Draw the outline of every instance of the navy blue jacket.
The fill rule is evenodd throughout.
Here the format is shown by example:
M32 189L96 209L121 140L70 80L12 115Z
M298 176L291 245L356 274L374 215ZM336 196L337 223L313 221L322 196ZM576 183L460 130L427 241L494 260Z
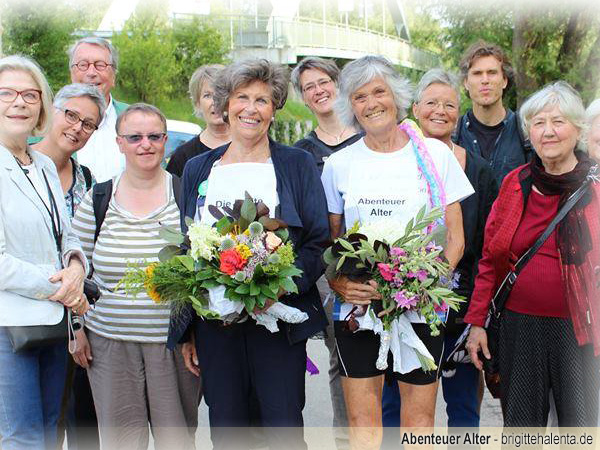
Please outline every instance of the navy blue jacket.
M531 160L532 154L532 147L528 140L525 139L520 128L517 116L514 112L507 108L504 120L504 126L496 141L495 148L488 162L494 174L498 186L502 185L502 180L509 172ZM469 151L477 155L482 156L481 150L476 137L471 129L471 125L467 114L464 114L459 120L457 127L457 132L453 138L454 142Z
M303 271L302 276L294 279L300 293L283 296L280 300L307 313L309 317L307 321L299 324L282 324L291 345L308 338L326 327L327 321L315 283L325 270L321 256L330 237L326 199L314 159L308 152L296 148L288 147L270 140L269 145L277 182L277 191L280 204L276 212L276 216L287 223L296 254L296 266ZM198 196L198 186L207 179L215 161L222 157L230 144L227 144L212 151L204 153L189 160L185 167L182 179L181 196L181 228L186 233L185 217L194 218ZM191 306L171 320L167 345L170 349L185 338L187 329L195 318L195 314Z

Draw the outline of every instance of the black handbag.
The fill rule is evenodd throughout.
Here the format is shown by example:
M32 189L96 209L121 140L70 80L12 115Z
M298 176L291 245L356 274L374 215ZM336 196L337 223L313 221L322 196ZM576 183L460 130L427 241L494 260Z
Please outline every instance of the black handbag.
M482 361L487 386L494 398L500 398L499 353L499 339L501 319L508 299L519 274L552 233L556 227L584 194L592 179L588 177L577 190L570 196L544 231L538 238L533 245L516 263L513 270L508 273L498 288L491 302L485 324L488 348L491 357L486 359L481 350L478 355Z
M59 323L54 325L13 326L6 327L7 333L14 353L27 351L42 347L59 343L67 340L68 330L68 325L69 315L66 307L64 311L63 317Z

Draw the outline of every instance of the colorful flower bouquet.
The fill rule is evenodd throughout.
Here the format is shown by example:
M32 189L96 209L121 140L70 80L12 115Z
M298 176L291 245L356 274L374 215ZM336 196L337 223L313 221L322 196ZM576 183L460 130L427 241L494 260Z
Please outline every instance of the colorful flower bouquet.
M328 265L327 277L342 275L359 282L371 279L377 282L377 290L381 295L381 301L373 301L366 310L354 315L355 329L371 329L382 337L377 368L383 371L387 366L387 356L390 349L394 355L394 370L403 374L418 367L428 370L437 368L432 357L415 333L409 319L404 315L408 311L416 311L430 327L432 335L440 335L439 327L443 325L442 318L450 308L457 310L464 299L451 290L456 280L451 276L449 264L441 257L445 240L445 227L438 224L444 213L439 208L426 213L426 209L422 208L414 219L410 220L403 231L399 223L391 221L380 221L360 227L356 224L344 237L337 239L325 253L324 258ZM401 351L407 346L413 350L412 354Z
M303 272L294 266L295 255L286 224L280 220L268 217L269 210L262 202L256 203L247 192L245 200L237 200L232 208L224 207L220 209L211 204L207 209L218 220L214 226L188 221L187 237L173 228L163 227L160 235L170 243L159 254L159 262L143 267L139 263L131 267L121 282L129 292L136 293L145 290L151 298L158 302L169 302L176 311L184 305L190 302L198 315L211 319L219 319L229 322L238 320L243 311L273 332L278 330L277 319L292 323L299 323L308 319L307 313L277 301L285 293L298 293L294 278ZM268 309L262 309L273 303Z

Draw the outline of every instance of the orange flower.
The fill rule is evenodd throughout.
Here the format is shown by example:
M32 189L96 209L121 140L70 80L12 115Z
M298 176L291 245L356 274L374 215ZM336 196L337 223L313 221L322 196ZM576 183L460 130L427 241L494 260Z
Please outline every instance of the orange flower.
M242 256L235 248L234 248L221 252L220 257L220 271L228 275L232 276L238 271L244 268L246 264L246 260Z

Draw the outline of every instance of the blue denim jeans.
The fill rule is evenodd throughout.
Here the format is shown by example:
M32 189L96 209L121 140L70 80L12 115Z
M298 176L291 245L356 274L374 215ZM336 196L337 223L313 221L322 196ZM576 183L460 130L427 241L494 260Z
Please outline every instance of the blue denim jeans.
M66 375L67 348L66 342L16 354L13 351L5 328L0 326L0 433L2 450L38 450L55 449L57 442L57 426Z
M448 418L448 427L471 427L478 428L480 420L479 387L479 383L480 373L473 364L458 363L456 366L456 372L454 376L449 378L441 377L441 385L444 399L446 403L446 410ZM454 348L456 343L457 337L445 335L445 343L444 360Z

